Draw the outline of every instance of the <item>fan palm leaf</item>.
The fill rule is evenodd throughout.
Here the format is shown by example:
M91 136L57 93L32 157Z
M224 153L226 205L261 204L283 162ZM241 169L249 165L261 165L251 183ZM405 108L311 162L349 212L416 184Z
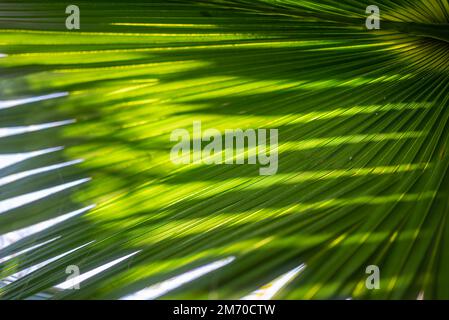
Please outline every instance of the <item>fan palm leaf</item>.
M261 297L292 299L341 298L449 298L449 255L449 205L448 141L449 95L449 4L448 0L375 1L381 10L381 30L366 30L366 4L353 0L159 1L121 3L77 1L81 11L81 30L65 30L65 5L57 1L36 2L16 0L1 3L0 30L0 151L0 233L5 238L22 234L0 250L0 271L5 284L0 290L2 299L22 299L47 291L55 298L187 298L191 299ZM255 165L174 165L170 160L170 134L175 128L191 128L194 121L201 121L204 128L277 128L279 132L279 168L276 175L261 177ZM80 290L64 290L67 266L76 265L81 270ZM369 291L365 286L367 265L380 266L381 289Z

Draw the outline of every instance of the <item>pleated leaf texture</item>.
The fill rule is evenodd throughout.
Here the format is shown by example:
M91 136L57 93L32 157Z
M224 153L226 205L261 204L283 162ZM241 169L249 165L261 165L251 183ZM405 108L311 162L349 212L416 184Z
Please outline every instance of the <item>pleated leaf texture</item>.
M379 0L369 3L353 0L312 0L119 1L75 1L80 10L80 29L66 29L67 4L60 1L37 1L7 0L0 3L0 262L0 299L46 298L51 299L215 299L449 299L449 125L449 2L445 0ZM278 129L278 169L275 175L259 175L259 166L194 163L175 165L170 159L172 130L191 129L194 121L201 121L202 129ZM380 29L366 29L366 6L372 4L380 8ZM380 283L378 290L367 287L370 266L378 266Z

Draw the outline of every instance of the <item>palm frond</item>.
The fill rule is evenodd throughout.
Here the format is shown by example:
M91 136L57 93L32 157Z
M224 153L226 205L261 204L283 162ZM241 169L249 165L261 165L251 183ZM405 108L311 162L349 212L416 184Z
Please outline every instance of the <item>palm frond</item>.
M65 31L65 5L55 1L37 2L17 0L2 2L0 21L0 128L0 158L0 235L18 231L26 235L0 250L0 275L9 282L0 290L3 299L25 298L49 290L54 298L123 298L150 288L149 298L243 298L272 286L276 279L282 279L282 288L273 297L289 299L333 298L449 298L449 257L446 253L449 245L449 183L448 162L449 75L448 44L449 2L445 0L376 0L381 10L381 30L368 31L365 27L366 5L357 0L159 1L121 3L77 1L81 11L81 30ZM190 128L199 119L206 128L279 128L279 172L274 176L259 176L256 166L202 165L175 165L170 162L170 133L176 128ZM78 290L61 290L56 287L66 280L68 265L77 265L85 276ZM381 290L365 289L366 266L379 265L381 272ZM154 295L154 287L171 279L178 281L162 294ZM197 270L193 281L181 281L179 276ZM28 228L42 222L39 229Z

